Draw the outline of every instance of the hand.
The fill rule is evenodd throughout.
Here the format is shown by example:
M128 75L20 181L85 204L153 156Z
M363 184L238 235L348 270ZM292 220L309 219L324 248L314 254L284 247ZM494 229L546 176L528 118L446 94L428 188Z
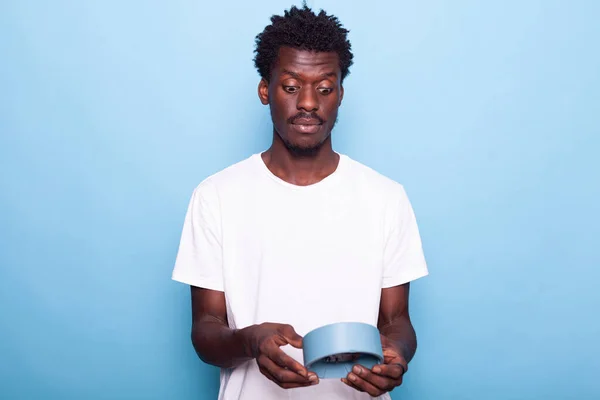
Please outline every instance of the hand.
M309 386L319 383L317 375L309 371L301 364L281 350L280 347L288 344L296 348L302 348L302 337L296 333L292 326L283 324L271 323L258 324L245 329L244 331L250 347L251 356L256 359L260 372L270 380L285 389Z
M399 350L385 336L381 336L384 359L384 363L376 365L370 370L361 365L355 365L347 377L342 379L343 382L361 392L366 392L373 397L379 396L394 389L402 384L403 376L407 369L407 363Z

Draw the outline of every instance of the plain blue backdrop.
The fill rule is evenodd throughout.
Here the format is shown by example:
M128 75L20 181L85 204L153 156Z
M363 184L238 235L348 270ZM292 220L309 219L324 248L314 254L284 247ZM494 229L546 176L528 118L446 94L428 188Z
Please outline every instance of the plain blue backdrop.
M272 134L268 109L259 103L256 92L258 77L252 65L254 37L269 23L269 17L293 4L283 1L225 2L180 0L166 1L0 1L0 399L215 399L219 371L198 361L189 339L190 319L189 288L169 280L185 212L193 188L205 177L268 146ZM421 344L404 385L393 393L394 400L599 399L600 280L600 43L600 1L378 1L358 2L319 0L308 4L336 14L349 29L355 57L334 139L335 148L405 184L417 213L431 274L413 285L411 308Z

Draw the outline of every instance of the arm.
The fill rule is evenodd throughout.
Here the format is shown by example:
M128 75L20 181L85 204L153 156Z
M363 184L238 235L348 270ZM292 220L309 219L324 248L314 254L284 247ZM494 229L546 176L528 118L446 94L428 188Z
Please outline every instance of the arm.
M197 354L205 362L223 368L233 368L247 361L255 359L262 374L283 388L292 388L306 386L318 383L317 375L308 372L304 366L283 352L279 347L288 344L298 348L302 348L302 339L291 326L283 324L269 323L254 325L241 329L232 329L228 327L225 296L223 292L191 286L192 308L192 326L191 339Z
M382 289L379 313L378 327L381 334L381 338L384 358L383 364L376 365L370 370L360 366L355 366L352 371L342 382L358 390L369 393L374 398L394 389L402 384L403 375L407 371L408 363L416 352L417 343L415 331L410 320L408 309L409 288L410 282L402 285Z
M383 274L378 323L381 338L384 360L383 364L375 366L370 370L360 366L355 366L344 382L361 391L365 391L374 396L378 396L393 389L401 384L409 362L414 356L417 346L416 334L411 322L408 309L410 282L426 275L428 272L416 219L414 212L404 188L400 187L396 198L391 201L385 215L386 227L386 236L383 251Z
M237 331L229 328L227 320L225 297L223 292L205 289L191 286L192 312L192 329L191 336L194 349L203 362L223 368L232 368L253 358L250 350L248 341L244 334L244 330Z
M410 319L408 306L409 298L410 283L384 289L382 290L379 315L378 327L382 335L382 340L384 343L384 350L386 346L394 348L402 357L407 364L412 360L417 348L417 340L415 331Z
M304 366L285 353L280 347L288 344L298 348L302 348L302 339L289 324L265 323L237 329L230 328L228 319L223 277L222 238L220 219L220 204L216 189L209 181L205 181L194 192L187 211L175 267L172 278L191 286L192 323L191 338L195 351L204 362L223 368L234 368L255 358L262 374L283 388L289 388L318 383L317 376L308 372Z

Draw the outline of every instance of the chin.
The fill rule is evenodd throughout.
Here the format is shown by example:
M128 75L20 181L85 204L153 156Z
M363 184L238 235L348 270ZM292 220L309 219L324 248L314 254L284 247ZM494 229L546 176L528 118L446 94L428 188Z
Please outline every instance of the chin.
M315 156L318 152L321 147L322 146L306 147L302 147L290 145L291 146L287 146L287 149L293 154L298 157L308 157Z
M306 143L292 142L284 140L284 143L287 149L293 154L297 156L304 156L304 157L316 155L323 145L324 141L315 142L311 143Z
M276 131L277 134L287 149L294 155L308 157L316 154L322 147L329 136L329 133L323 137L317 137L321 135L299 134L293 130L287 130L283 136L277 129Z

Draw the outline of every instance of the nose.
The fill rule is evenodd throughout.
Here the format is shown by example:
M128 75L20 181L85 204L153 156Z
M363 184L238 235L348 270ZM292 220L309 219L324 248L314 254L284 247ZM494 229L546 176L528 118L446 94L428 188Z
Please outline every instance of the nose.
M301 87L297 102L297 110L303 110L309 112L317 111L319 108L318 96L315 89L309 85Z

